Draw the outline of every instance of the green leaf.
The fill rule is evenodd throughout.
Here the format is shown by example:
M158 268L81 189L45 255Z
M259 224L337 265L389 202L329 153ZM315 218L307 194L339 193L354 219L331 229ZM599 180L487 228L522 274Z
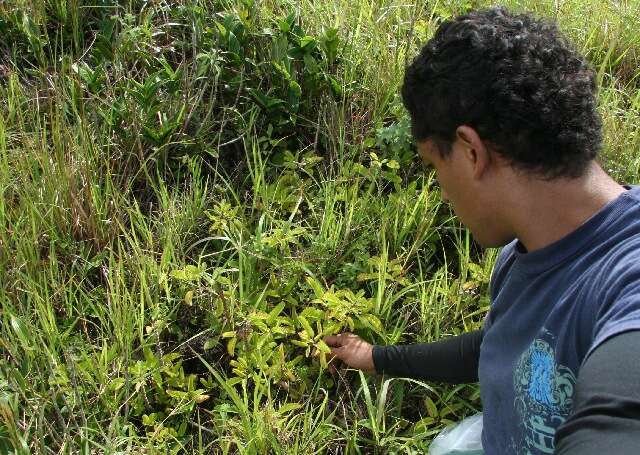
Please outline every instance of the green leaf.
M282 302L276 306L268 315L267 322L270 325L274 324L277 318L283 310L285 308L285 304L286 303Z
M188 290L190 291L187 291L184 297L184 301L187 306L192 306L193 295L193 291L192 290Z
M225 26L221 23L219 22L215 22L216 27L217 27L220 34L224 37L228 36L227 35L227 30Z
M188 281L195 281L200 279L202 275L202 271L198 267L191 265L187 265L185 268L172 271L170 274L170 276L179 280Z
M320 340L316 343L316 346L320 352L327 354L331 353L331 349L324 341Z
M292 30L294 22L295 22L295 15L296 14L292 13L286 18L278 21L278 26L280 30L284 33L287 33Z
M109 388L114 391L116 391L123 387L125 383L125 379L120 377L116 378L115 378L109 382Z
M359 317L360 321L366 326L370 328L379 333L382 333L384 330L381 322L375 315L371 314L364 314Z
M237 340L237 339L235 336L229 340L227 344L227 351L230 356L233 357L235 352L235 348Z
M300 100L302 92L300 85L296 81L290 80L287 96L288 105L290 110L294 112L297 112L299 108Z
M323 319L324 317L324 311L319 308L313 307L306 307L300 314L306 319L311 321L315 321L319 319Z
M306 52L310 52L316 48L317 44L317 42L314 37L306 35L300 39L300 48L304 50Z
M143 413L142 420L143 425L148 426L154 426L157 418L157 413L153 413L148 415Z
M284 66L277 62L272 62L272 66L282 75L285 80L291 80L291 76L288 70Z
M327 76L329 81L332 92L335 97L338 98L342 97L343 93L343 89L342 86L335 78L331 76Z
M204 343L203 349L206 351L211 349L217 345L218 345L218 340L211 338Z
M303 59L305 65L305 69L311 74L315 74L319 72L318 64L313 56L309 54L304 54Z
M429 416L435 419L438 417L439 413L435 404L431 398L426 396L425 401L425 405L426 405Z
M280 414L284 414L301 408L303 407L302 404L298 403L286 403L279 408L277 412Z
M425 417L414 424L414 431L421 433L423 432L429 427L435 423L435 419L432 417Z
M319 282L314 278L310 276L307 276L306 279L307 284L311 287L315 294L316 298L321 298L324 296L325 292L323 288Z
M29 336L25 327L22 321L18 318L12 314L10 316L10 324L13 330L17 336L21 343L21 347L26 351L31 351L34 349L31 345Z
M236 36L233 32L230 31L228 35L228 50L232 53L239 57L241 56L241 54L242 50L241 45Z
M387 180L393 183L401 183L402 179L397 175L396 174L389 171L384 171L382 174L386 180Z
M313 338L314 336L314 331L313 329L307 320L304 316L301 315L297 317L302 327L309 337L309 338Z
M337 35L338 31L336 28L328 28L324 33L321 39L321 43L326 55L329 66L334 63L337 56L339 41L339 39Z

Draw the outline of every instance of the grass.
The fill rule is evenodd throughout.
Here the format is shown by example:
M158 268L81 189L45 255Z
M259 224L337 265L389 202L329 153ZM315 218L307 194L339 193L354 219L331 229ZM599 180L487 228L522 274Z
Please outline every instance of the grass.
M0 5L0 10L0 136L0 453L420 453L443 426L481 408L476 385L449 386L342 371L335 377L324 371L322 335L352 329L374 343L428 341L479 327L488 305L487 286L496 251L480 251L441 200L433 177L422 172L411 149L406 119L396 97L405 64L443 18L489 2L329 1L108 2L12 1ZM505 2L510 6L555 18L598 69L605 138L603 164L619 181L638 182L640 133L638 2Z

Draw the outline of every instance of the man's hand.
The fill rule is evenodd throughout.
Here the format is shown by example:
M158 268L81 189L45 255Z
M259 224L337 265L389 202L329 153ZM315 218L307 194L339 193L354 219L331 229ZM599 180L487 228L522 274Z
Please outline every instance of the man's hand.
M332 355L342 361L350 367L362 370L371 373L375 372L375 368L373 360L373 346L356 335L349 333L344 333L334 336L329 336L324 338L324 342L331 348Z

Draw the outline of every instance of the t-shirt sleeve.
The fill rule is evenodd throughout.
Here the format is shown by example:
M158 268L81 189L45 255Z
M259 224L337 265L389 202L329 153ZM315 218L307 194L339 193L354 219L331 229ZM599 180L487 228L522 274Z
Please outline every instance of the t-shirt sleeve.
M640 256L635 264L626 263L628 269L623 271L620 267L612 271L614 278L604 291L603 304L596 313L592 336L592 342L585 357L585 361L596 348L610 338L628 331L640 329Z

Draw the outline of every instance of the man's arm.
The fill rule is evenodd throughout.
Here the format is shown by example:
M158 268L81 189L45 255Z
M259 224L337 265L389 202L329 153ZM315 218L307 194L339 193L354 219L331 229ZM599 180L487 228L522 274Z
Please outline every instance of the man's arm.
M606 453L623 455L640 453L640 330L634 330L612 337L593 351L581 368L578 377L573 412L566 422L557 429L556 436L556 455L593 455Z
M332 348L332 354L351 367L367 371L425 380L453 383L478 382L478 366L480 347L483 334L482 329L432 343L408 345L380 346L372 346L357 336L350 334L343 334L326 338L325 342Z
M409 345L379 346L373 346L373 357L375 368L378 373L384 373L397 376L456 384L478 381L478 368L480 349L483 333L482 329L430 343Z

